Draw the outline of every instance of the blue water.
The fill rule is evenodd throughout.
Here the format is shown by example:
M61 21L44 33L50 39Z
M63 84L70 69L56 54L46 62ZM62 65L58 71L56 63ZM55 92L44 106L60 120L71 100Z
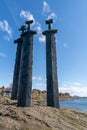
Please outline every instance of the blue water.
M60 101L60 106L64 106L69 108L73 108L81 110L87 111L87 98L78 98L78 99L66 101Z

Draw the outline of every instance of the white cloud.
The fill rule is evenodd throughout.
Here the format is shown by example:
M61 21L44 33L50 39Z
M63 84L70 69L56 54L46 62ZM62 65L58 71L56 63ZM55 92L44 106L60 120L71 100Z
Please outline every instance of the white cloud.
M30 11L26 11L22 10L20 13L20 16L28 20L33 20L34 21L33 25L34 23L35 25L35 20L33 14L30 13Z
M12 29L9 25L7 20L2 20L4 21L0 21L0 30L1 30L7 33L8 34L3 37L7 40L11 40L10 39L12 36Z
M41 26L38 25L37 28L37 33L41 33L42 28L41 30Z
M33 75L32 80L36 80L37 78L38 77L34 76Z
M39 75L38 80L42 80L42 77L40 76Z
M57 16L53 11L48 17L47 19L52 19L56 20L57 18Z
M68 86L64 83L64 84L61 85L64 87Z
M7 57L5 53L1 52L0 53L0 57L5 57L3 58Z
M36 22L34 26L35 26L34 29L38 32L36 33L40 34L38 38L38 39L40 43L44 43L45 41L45 37L46 36L42 35L42 28L40 23L38 22Z
M65 82L61 84L59 88L59 92L63 92L63 93L67 92L71 94L70 95L74 96L75 95L83 97L87 97L87 86L82 86L80 82Z
M46 90L46 84L44 83L35 83L37 84L33 84L33 89Z
M30 11L26 11L22 10L20 13L20 17L25 18L27 20L33 20L34 21L32 25L31 26L33 25L33 28L38 32L36 33L41 33L42 31L41 24L39 22L35 21L35 19L33 15L33 14L30 13Z
M38 40L40 41L38 42L44 43L45 41L45 36L43 35L41 35Z
M78 82L74 83L75 86L79 86L82 85Z
M32 85L33 87L33 89L46 90L46 83L45 79L41 76L33 76L32 80L33 79Z
M61 86L81 86L81 83L79 82L64 82L64 84L63 82Z
M43 1L43 9L42 14L45 15L47 13L51 12L51 10L47 2L45 1Z
M3 37L3 38L8 41L10 40L10 37L6 35Z
M36 22L35 25L34 29L38 32L37 33L41 34L42 32L41 24L38 22Z
M59 88L60 93L61 92L65 92L63 93L67 92L71 94L73 97L75 95L83 97L87 96L87 87L76 86L72 86L70 87L63 87Z
M46 84L42 83L36 83L36 86L40 87L44 87L42 86L46 87Z
M66 92L70 93L70 95L74 96L75 95L83 97L87 96L87 87L83 86L82 86L80 82L78 82L72 83L74 82L70 83L72 82L66 82L68 83L64 83L60 85L62 87L59 87L59 91L65 93Z
M33 75L32 80L36 80L37 81L42 80L42 77L40 76L34 76Z
M64 48L68 48L68 44L66 43L64 43L63 46Z
M12 35L12 30L7 21L5 19L4 21L4 30L8 33L11 38Z
M57 17L56 13L53 11L51 9L49 5L46 1L43 1L43 6L42 15L43 15L48 19L52 19L56 21Z
M33 27L35 31L36 30L37 33L41 34L42 32L42 28L40 23L36 21L35 20L34 15L33 17L33 13L32 15L29 11L25 11L23 9L20 13L20 16L27 19L28 20L33 20L34 22L33 26L34 25ZM39 36L39 41L42 42L44 41L44 37L42 35L40 38Z

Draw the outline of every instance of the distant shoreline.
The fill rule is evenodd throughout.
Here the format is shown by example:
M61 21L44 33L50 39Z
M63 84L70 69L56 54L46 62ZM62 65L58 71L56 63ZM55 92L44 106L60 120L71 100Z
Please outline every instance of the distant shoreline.
M42 101L46 101L47 99L47 92L45 91L43 91L35 89L32 91L32 100ZM68 93L59 93L59 101L73 100L80 98L77 96L73 97Z

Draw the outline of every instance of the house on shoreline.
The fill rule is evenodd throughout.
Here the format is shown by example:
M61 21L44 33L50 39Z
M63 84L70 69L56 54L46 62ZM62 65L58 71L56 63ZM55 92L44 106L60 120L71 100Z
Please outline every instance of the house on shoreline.
M5 88L4 86L0 88L0 95L3 96L11 96L11 91L13 91L9 88Z

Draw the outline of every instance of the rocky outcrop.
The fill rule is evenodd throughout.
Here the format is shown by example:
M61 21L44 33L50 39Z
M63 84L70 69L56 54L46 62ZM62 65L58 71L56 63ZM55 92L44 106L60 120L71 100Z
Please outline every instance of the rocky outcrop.
M32 99L35 100L42 101L46 101L47 96L47 92L45 91L43 91L35 89L32 91ZM59 99L62 100L73 100L75 98L69 95L71 94L68 93L59 93Z
M36 106L29 108L18 108L13 106L0 106L0 127L2 127L2 129L1 130L5 129L14 130L42 130L40 129L45 130L86 130L87 128L87 113L79 111L72 109L63 108L59 109L43 106ZM4 107L4 109L2 108Z
M42 101L46 101L47 94L46 91L43 91L35 89L32 91L32 99L35 100Z
M73 109L65 108L63 108L63 107L59 109L45 106L44 104L44 106L40 104L39 106L37 102L37 104L33 104L32 107L27 107L23 108L19 107L16 107L16 101L11 101L11 100L4 97L0 97L0 130L87 130L87 112L85 112Z

